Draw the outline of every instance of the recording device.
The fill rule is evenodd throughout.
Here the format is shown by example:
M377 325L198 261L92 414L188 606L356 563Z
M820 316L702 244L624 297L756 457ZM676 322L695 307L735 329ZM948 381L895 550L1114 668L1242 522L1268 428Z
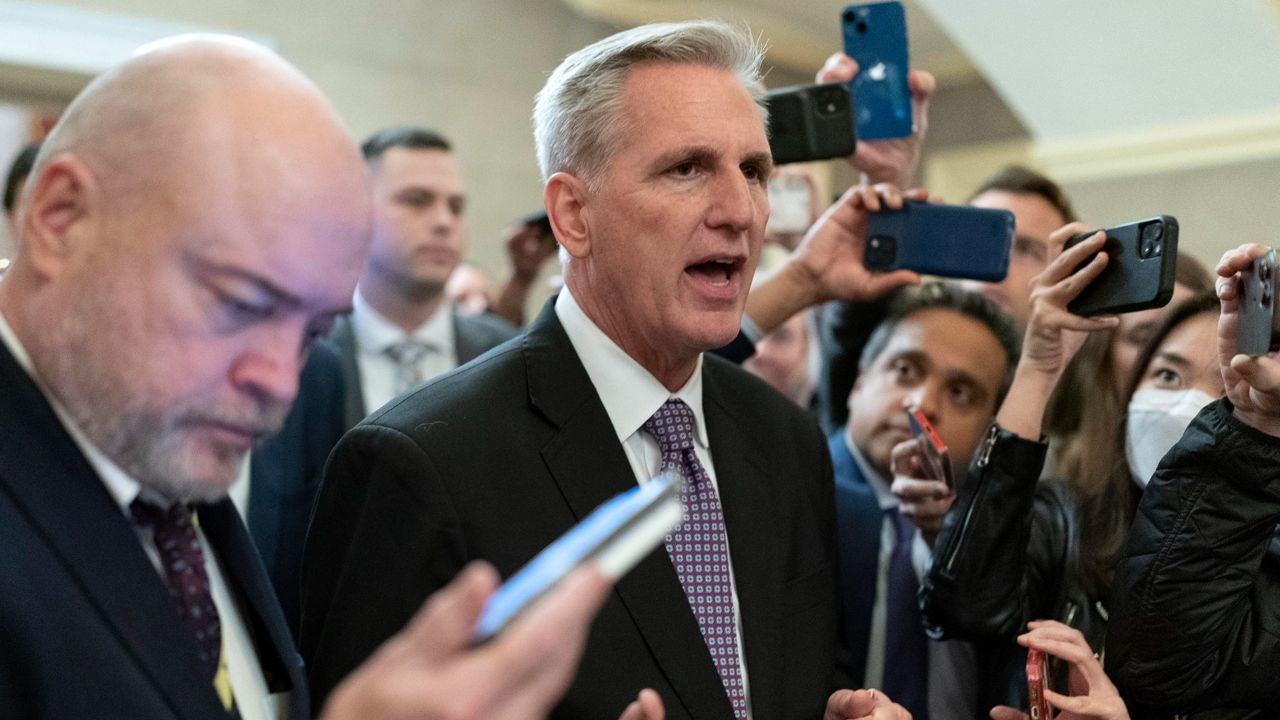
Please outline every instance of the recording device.
M1280 316L1275 311L1277 279L1276 251L1270 249L1266 254L1255 258L1251 266L1242 272L1237 321L1237 352L1256 357L1266 355L1271 351L1280 349L1277 343L1280 338Z
M785 87L767 92L763 99L769 111L769 143L774 163L778 165L848 156L853 154L856 147L855 134L849 87L842 83L821 84Z
M540 234L550 236L552 232L550 221L545 208L531 213L521 218L516 222L517 226L532 226L538 229Z
M921 445L923 449L923 462L928 479L943 481L950 490L955 488L952 466L947 447L919 406L912 405L906 409L911 436L915 438L923 438Z
M869 270L881 272L905 268L931 275L996 282L1002 280L1008 272L1009 253L1014 234L1014 216L1004 210L933 204L908 200L899 211L887 209L868 215L863 263Z
M530 606L553 588L578 566L593 561L602 573L616 581L663 541L663 537L681 523L683 508L680 497L683 481L677 473L664 473L605 502L569 531L545 548L498 589L487 601L473 631L473 643L484 643L499 634Z
M1026 674L1028 683L1029 715L1030 720L1052 720L1053 716L1044 689L1050 685L1047 657L1040 651L1033 649L1028 649L1027 654Z
M1109 259L1106 267L1067 307L1075 315L1088 316L1131 312L1165 306L1172 297L1176 270L1178 224L1174 216L1162 215L1103 230L1107 236L1101 252L1107 252ZM1070 248L1092 236L1097 230L1073 235L1065 244L1064 249Z
M767 234L800 234L806 232L813 220L812 197L814 190L810 182L806 177L783 173L770 179L768 189L770 213L766 229Z
M910 92L907 79L909 68L905 13L902 4L896 1L851 5L842 11L842 27L845 53L858 63L859 71L850 84L854 105L857 136L864 141L888 138L908 137L913 132L913 119Z

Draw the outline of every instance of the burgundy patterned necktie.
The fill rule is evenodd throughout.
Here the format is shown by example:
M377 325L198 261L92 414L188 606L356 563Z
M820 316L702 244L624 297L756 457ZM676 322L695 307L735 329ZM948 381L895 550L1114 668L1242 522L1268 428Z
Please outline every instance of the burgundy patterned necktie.
M665 538L665 545L674 565L713 661L728 695L737 720L746 719L747 700L742 681L737 634L731 591L726 530L719 497L706 471L694 452L694 417L691 409L681 400L669 399L643 426L657 441L662 452L661 471L676 470L684 476L683 500L685 507L685 519L679 527Z
M209 679L228 713L229 720L240 718L228 677L221 659L221 632L218 613L213 600L200 542L193 524L191 512L185 505L175 504L166 509L138 498L131 503L130 510L137 525L152 530L170 594L178 606L180 614L192 633L200 660L206 667Z

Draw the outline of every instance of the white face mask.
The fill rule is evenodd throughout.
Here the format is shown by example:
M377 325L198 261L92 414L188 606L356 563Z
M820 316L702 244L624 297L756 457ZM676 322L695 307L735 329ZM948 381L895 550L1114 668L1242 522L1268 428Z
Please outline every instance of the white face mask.
M1182 436L1189 424L1204 406L1214 401L1213 397L1199 390L1146 389L1136 391L1131 398L1127 411L1126 456L1132 476L1139 486L1145 488L1164 456Z

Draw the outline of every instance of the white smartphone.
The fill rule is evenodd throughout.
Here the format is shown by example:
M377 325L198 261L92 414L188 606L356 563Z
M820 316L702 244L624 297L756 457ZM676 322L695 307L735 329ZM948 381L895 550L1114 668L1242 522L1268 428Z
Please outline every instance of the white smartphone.
M584 563L593 562L600 571L615 582L661 543L664 537L679 525L683 517L683 506L681 500L682 479L677 473L664 473L603 503L577 525L545 548L489 597L473 632L473 642L482 643L496 636L526 609L548 592L575 568Z

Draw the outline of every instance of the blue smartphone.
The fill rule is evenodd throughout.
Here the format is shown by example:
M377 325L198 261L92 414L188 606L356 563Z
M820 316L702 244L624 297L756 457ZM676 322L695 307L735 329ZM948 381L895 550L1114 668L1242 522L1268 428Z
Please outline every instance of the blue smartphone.
M997 282L1007 276L1010 249L1014 233L1014 218L1010 211L907 201L900 210L885 210L868 214L863 262L868 269L879 272L906 269L929 275Z
M477 644L485 642L497 635L538 599L548 592L574 569L585 562L594 562L603 574L616 581L663 541L664 537L680 523L683 517L681 494L684 480L676 473L664 473L603 503L573 528L546 547L489 597L473 631L472 641Z
M905 137L912 135L913 121L910 92L907 80L909 68L905 13L902 4L894 1L846 6L842 13L844 52L858 63L859 71L850 84L857 136L860 141Z

